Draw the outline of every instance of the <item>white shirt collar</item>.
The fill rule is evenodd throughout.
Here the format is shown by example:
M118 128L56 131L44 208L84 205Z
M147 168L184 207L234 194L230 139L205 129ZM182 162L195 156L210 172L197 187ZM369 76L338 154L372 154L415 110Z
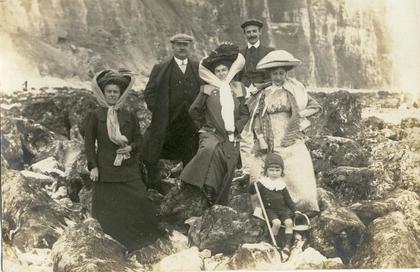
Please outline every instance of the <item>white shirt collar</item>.
M263 186L270 190L278 191L283 190L286 186L286 184L282 177L275 180L271 180L271 179L267 177L264 177L259 180L259 181Z
M249 49L253 46L253 47L258 48L260 45L260 40L258 40L254 45L250 44L248 41L248 49Z
M181 60L177 58L174 56L174 58L176 62L179 66L183 65L182 63L183 61L185 66L186 65L188 64L188 58L187 58L183 60Z

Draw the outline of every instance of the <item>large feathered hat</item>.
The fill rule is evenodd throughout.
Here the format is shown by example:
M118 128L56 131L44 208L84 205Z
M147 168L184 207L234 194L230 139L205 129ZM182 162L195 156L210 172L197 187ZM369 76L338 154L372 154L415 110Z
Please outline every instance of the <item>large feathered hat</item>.
M219 65L222 64L226 65L229 68L236 59L238 55L239 51L239 47L238 46L231 43L225 42L227 43L222 43L219 47L212 51L209 56L202 61L202 65L208 69L212 71Z

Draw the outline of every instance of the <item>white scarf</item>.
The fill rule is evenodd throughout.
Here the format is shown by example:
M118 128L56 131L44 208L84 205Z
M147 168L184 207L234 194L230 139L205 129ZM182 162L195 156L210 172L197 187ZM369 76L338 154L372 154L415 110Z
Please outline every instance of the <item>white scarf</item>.
M234 102L231 88L230 83L237 73L241 71L245 64L245 59L242 54L239 53L236 59L233 63L229 70L228 74L223 82L208 69L202 65L202 60L200 61L199 70L199 74L202 79L211 85L219 88L221 109L221 114L224 124L226 130L229 134L229 141L233 142L234 140L235 123L234 116Z
M272 191L278 191L283 190L286 186L286 184L282 177L274 180L273 180L267 177L262 177L259 181L264 187Z
M133 86L134 82L134 78L131 73L127 73L123 74L119 72L120 74L125 75L129 75L131 79L128 85L125 90L121 90L122 94L119 98L115 105L109 105L106 101L104 94L100 88L97 82L97 78L103 71L96 74L92 82L92 91L100 106L108 109L107 112L107 130L109 138L112 142L122 147L124 147L128 142L127 137L121 134L119 122L117 116L117 111L124 103L128 96L128 90ZM122 161L122 160L130 158L130 154L117 154L116 158L114 162L114 166L120 166Z

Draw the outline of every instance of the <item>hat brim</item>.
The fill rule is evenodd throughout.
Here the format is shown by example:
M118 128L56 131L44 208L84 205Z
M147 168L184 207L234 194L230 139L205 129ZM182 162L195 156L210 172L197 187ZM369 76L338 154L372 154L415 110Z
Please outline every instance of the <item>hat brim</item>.
M294 68L300 64L301 62L298 60L294 60L292 61L274 61L268 62L261 64L257 64L256 69L257 70L266 70L273 69L281 67L287 68L285 69L290 70Z

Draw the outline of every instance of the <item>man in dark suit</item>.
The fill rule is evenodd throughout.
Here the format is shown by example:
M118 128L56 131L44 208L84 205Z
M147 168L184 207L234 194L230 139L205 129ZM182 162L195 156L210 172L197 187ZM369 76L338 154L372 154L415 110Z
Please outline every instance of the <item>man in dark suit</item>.
M156 189L162 192L160 174L159 159L180 160L185 166L195 154L198 148L198 137L195 132L194 124L188 113L189 108L199 92L200 84L200 79L198 73L198 63L190 59L189 56L192 48L193 38L186 34L177 34L170 38L174 56L162 63L155 65L152 70L149 80L145 88L145 100L148 108L152 113L152 118L150 126L146 129L144 144L144 160L148 173L148 186Z
M240 80L250 91L255 90L255 87L262 83L266 82L268 79L268 75L261 71L256 71L256 65L265 55L274 50L274 48L268 47L261 44L260 38L262 34L263 23L259 20L255 19L250 19L242 23L241 27L247 40L247 46L240 50L240 52L245 58L246 62L245 66L240 75Z
M263 24L260 20L254 19L249 19L240 25L247 40L247 46L240 50L240 53L244 56L246 61L244 69L240 72L239 79L246 87L247 95L251 95L256 93L270 84L270 80L269 76L265 71L256 71L256 66L259 61L270 52L274 50L274 48L263 46L260 40L262 33ZM236 181L243 183L249 181L248 169L243 169L244 174L234 179ZM241 147L241 153L246 153L251 152L245 148L246 145L242 144ZM251 138L250 142L254 142Z

